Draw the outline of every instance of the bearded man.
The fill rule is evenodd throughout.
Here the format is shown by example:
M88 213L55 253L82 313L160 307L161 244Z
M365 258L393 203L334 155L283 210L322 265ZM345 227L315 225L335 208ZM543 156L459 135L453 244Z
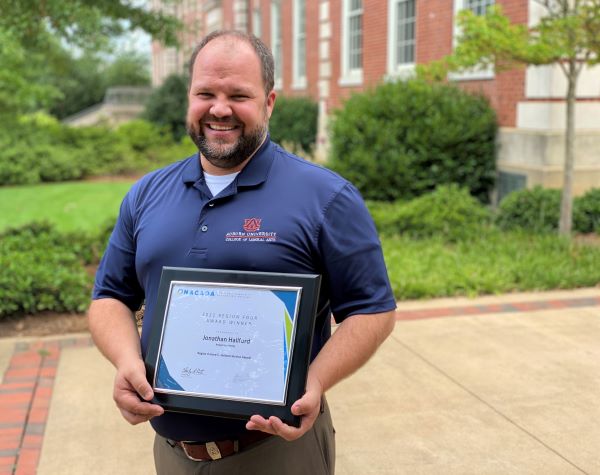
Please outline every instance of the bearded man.
M218 31L206 36L196 48L191 59L187 128L200 153L151 173L134 185L122 202L118 220L98 270L89 315L90 329L97 347L115 365L114 401L125 419L133 425L150 421L156 433L154 452L157 474L333 474L335 465L334 431L324 392L364 364L393 329L395 304L375 227L355 186L332 172L294 156L269 140L268 122L276 102L273 75L273 57L267 47L256 37L235 31ZM276 417L251 416L247 421L165 411L161 406L150 402L154 392L147 380L144 363L161 273L163 266L322 275L322 279L305 394L292 404L292 413L302 419L299 427L289 426ZM263 240L227 240L226 234L240 230L248 219L271 237ZM146 301L141 340L132 314ZM339 324L335 334L331 335L331 315Z

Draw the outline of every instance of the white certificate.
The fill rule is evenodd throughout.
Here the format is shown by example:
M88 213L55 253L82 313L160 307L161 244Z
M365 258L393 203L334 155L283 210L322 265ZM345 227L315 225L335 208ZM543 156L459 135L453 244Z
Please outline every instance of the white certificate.
M290 365L292 357L296 318L300 301L301 287L278 287L201 282L171 281L154 383L155 392L263 403L285 406Z

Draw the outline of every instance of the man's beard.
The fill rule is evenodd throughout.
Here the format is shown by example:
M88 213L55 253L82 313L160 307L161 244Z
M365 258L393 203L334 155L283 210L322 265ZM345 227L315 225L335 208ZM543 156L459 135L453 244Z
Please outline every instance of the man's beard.
M194 130L188 123L187 128L187 132L191 139L196 145L201 153L210 163L216 167L224 169L231 169L236 167L242 163L252 155L261 144L265 136L267 129L266 124L258 125L247 134L242 134L234 144L210 144L205 135L201 132L203 123L199 123L199 131Z

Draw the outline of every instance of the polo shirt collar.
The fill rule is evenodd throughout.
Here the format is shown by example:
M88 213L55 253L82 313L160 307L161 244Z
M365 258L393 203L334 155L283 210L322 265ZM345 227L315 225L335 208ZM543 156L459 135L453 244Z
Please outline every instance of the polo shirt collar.
M255 186L264 182L267 178L275 155L271 153L271 149L274 145L271 143L269 133L264 142L252 158L241 171L237 178L237 186ZM182 181L186 184L192 184L204 179L204 174L201 168L199 153L189 158L182 172Z
M182 172L182 181L186 184L193 184L200 180L203 176L202 169L201 171L199 152L198 152L187 159L187 163L186 163Z
M255 186L264 182L267 178L275 156L272 152L273 143L271 143L269 134L267 134L264 142L255 154L241 171L237 178L237 186Z

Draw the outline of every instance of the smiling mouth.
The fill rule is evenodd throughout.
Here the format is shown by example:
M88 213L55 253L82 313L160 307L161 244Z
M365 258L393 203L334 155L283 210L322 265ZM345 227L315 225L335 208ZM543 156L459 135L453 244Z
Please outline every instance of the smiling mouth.
M220 132L229 131L236 129L238 127L235 125L231 125L211 124L206 124L206 127L212 130Z

